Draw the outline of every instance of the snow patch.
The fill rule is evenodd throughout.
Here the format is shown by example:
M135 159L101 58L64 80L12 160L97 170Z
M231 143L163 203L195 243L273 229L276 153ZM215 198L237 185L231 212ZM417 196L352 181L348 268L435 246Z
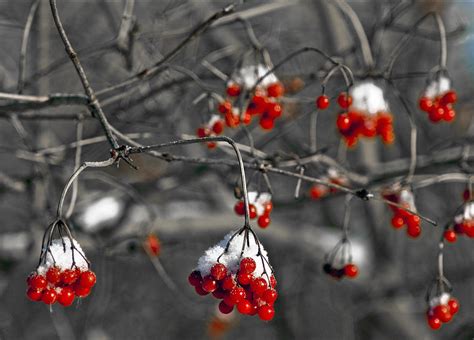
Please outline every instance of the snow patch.
M252 89L255 85L258 79L267 74L270 68L264 65L261 64L257 65L252 65L243 67L236 71L232 76L230 81L228 85L236 83L242 86L247 90ZM278 79L274 73L270 73L258 84L261 86L266 87L273 83L278 82Z
M369 114L374 115L380 112L388 112L388 105L384 97L383 90L372 82L363 82L355 85L351 88L349 93L353 99L352 103L352 107L357 111L361 112L365 112Z
M71 249L71 242L68 236L62 238L53 240L47 252L45 262L39 266L37 270L39 274L44 275L50 267L57 266L60 270L71 269L73 265L73 255L74 257L74 264L82 270L88 270L88 264L85 259L85 255L81 247L77 241L73 239L73 244L76 249Z

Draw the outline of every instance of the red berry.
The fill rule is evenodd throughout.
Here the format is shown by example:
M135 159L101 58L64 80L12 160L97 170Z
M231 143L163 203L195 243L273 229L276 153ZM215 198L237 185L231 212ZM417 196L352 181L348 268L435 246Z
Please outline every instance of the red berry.
M268 100L262 92L256 92L252 99L249 108L252 114L262 113L265 111L266 105Z
M74 286L74 291L75 295L81 298L85 298L86 297L90 294L91 290L91 288L81 286L76 283Z
M267 93L269 97L278 97L282 96L284 92L284 88L282 84L278 82L271 84L267 87Z
M269 225L271 221L269 216L267 215L263 215L259 217L257 223L258 221L258 225L262 228L266 228Z
M274 275L272 274L270 277L270 284L272 288L275 288L277 284L277 281Z
M229 300L232 304L236 304L242 300L245 299L246 295L246 294L245 290L241 287L235 287L230 291L229 296Z
M268 305L263 305L258 308L258 314L261 320L265 321L269 321L273 319L275 311L273 307Z
M59 268L55 267L50 267L47 272L46 275L47 281L53 284L57 284L60 280L60 272Z
M451 314L453 315L457 313L459 309L459 303L457 299L453 298L451 298L448 302L449 309Z
M344 109L345 109L349 108L352 103L352 98L349 94L348 96L347 93L343 92L338 97L337 101L340 107Z
M440 328L442 324L440 319L432 316L433 317L428 317L428 324L431 329L436 330Z
M43 293L42 298L43 303L48 304L46 305L51 305L55 303L57 298L57 294L55 290L53 289L48 289Z
M199 271L195 270L196 271L191 272L189 276L188 277L188 281L190 284L191 285L195 287L200 286L202 282L202 277Z
M238 96L240 94L241 90L240 85L236 83L232 83L228 85L226 91L229 96L234 97Z
M224 122L222 120L218 120L213 124L212 129L212 130L216 135L220 135L223 132L224 128Z
M195 285L195 290L198 295L204 296L209 294L210 293L206 291L200 286L202 285L197 285L196 287Z
M316 103L316 105L318 109L323 110L327 109L329 107L330 103L329 97L325 95L321 95L317 98Z
M323 197L327 194L327 188L320 185L313 185L310 190L310 193L311 199L316 200L317 200Z
M238 201L235 205L234 207L234 211L239 215L244 215L245 213L245 205L243 201Z
M402 227L404 224L405 223L403 218L400 216L397 215L393 217L391 221L392 226L397 229Z
M71 269L65 269L61 274L61 282L67 285L70 285L74 283L77 279L79 275L78 274L75 270Z
M231 102L227 101L222 101L224 102L219 103L218 107L218 111L223 114L230 112L232 110L232 106Z
M258 295L260 295L264 293L268 287L267 282L264 278L260 277L259 278L255 278L250 284L251 291L255 294Z
M352 122L350 118L347 114L343 113L344 114L340 114L337 119L337 125L338 129L342 132L345 132L349 130L352 124Z
M252 219L255 219L257 216L257 211L256 207L252 204L249 204L249 212L250 216L248 216Z
M219 304L219 311L224 314L228 314L232 312L234 307L232 306L227 305L224 301L221 301Z
M273 205L271 201L269 201L264 204L264 209L265 213L269 214L272 210L273 209Z
M445 240L451 243L455 242L457 238L456 233L455 234L454 230L447 230L444 232L444 236Z
M259 124L260 125L262 129L266 130L270 130L274 128L274 119L270 118L261 118Z
M42 292L43 291L32 288L29 288L27 291L27 295L30 300L35 301L40 301L42 298Z
M427 112L431 109L432 105L433 105L432 100L427 97L421 97L419 101L419 106L421 110Z
M228 127L233 128L238 126L240 122L240 118L238 115L234 115L232 112L228 112L226 113L225 114L225 123Z
M407 233L409 236L413 238L417 238L421 234L421 230L420 226L411 226L409 225L407 229Z
M358 274L358 268L356 265L352 264L347 264L344 268L344 274L350 278L353 278L357 276Z
M248 273L240 272L237 277L238 282L242 285L247 285L251 282L253 277L252 274Z
M254 272L256 268L256 264L255 260L249 257L245 257L247 258L243 258L240 262L240 272L250 274Z
M268 102L267 107L268 118L270 118L274 119L280 117L282 113L282 108L280 104L276 103L269 103Z
M217 289L217 283L211 275L208 275L204 277L202 283L202 289L205 291L210 293Z
M58 299L57 299L60 304L66 307L66 306L70 306L73 303L75 296L73 289L72 289L68 287L65 287L61 289L61 291L58 296Z
M224 290L230 290L236 286L236 283L232 276L228 275L230 276L225 277L223 280L221 285Z
M243 116L242 118L241 116L241 122L245 125L249 125L251 122L252 118L251 114L247 111L246 111Z
M263 294L263 300L265 300L268 304L272 305L276 300L278 296L277 290L269 288Z
M421 221L420 217L417 215L413 214L409 214L406 219L406 220L408 227L416 227L420 225Z
M439 305L435 307L433 311L435 316L441 320L443 322L447 322L451 320L452 316L452 315L448 306L444 305Z
M221 280L225 278L227 274L227 270L226 266L220 263L217 263L212 266L211 271L210 271L212 276L217 280Z
M457 95L455 91L449 91L445 93L441 99L441 103L445 105L448 104L452 104L456 102L457 100Z
M96 283L96 277L95 273L89 270L84 272L80 275L79 281L78 281L80 286L84 288L92 288Z
M197 130L196 134L199 138L203 138L209 136L210 133L208 129L203 127L199 127Z
M248 300L244 299L240 301L239 301L237 305L237 310L242 314L250 314L253 308L252 309L252 305Z
M45 289L47 285L47 281L44 276L40 275L36 275L32 277L30 281L30 287L34 289L41 290Z
M449 107L446 111L445 109L445 115L444 113L443 119L448 122L453 121L456 115L456 113L454 109L450 108Z
M443 117L445 113L445 109L441 106L435 104L435 105L432 106L429 112L429 117L431 121L436 122L440 121Z

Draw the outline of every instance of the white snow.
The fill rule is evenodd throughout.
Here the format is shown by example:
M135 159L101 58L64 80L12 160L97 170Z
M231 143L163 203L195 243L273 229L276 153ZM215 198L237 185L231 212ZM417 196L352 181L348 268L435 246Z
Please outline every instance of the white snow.
M253 191L248 193L249 199L249 204L253 204L256 208L257 212L257 215L260 216L264 214L265 209L264 204L270 201L271 201L271 194L267 192L263 192L259 194L258 192Z
M449 78L441 76L439 79L432 80L428 85L425 90L424 95L425 96L429 98L433 98L442 94L450 90L450 87L451 83Z
M114 222L118 218L121 211L123 207L123 203L119 201L116 197L112 196L107 196L109 197L104 197L89 205L84 211L78 218L83 228L90 232L94 232L98 230L105 224L110 224Z
M352 98L352 107L357 111L374 115L380 112L388 112L388 105L384 97L383 90L372 82L368 81L366 82L358 83L351 88L349 92Z
M232 76L228 84L237 83L243 86L247 91L253 88L259 78L263 76L270 70L267 66L261 64L257 65L251 65L243 67L236 71ZM269 85L278 81L278 79L274 73L269 73L258 85L265 87Z
M400 198L400 204L404 205L405 204L409 206L407 207L411 210L416 212L416 207L415 205L413 193L409 190L407 189L402 189L399 196Z
M258 246L252 234L249 232L249 242L250 246L245 245L245 249L242 257L240 256L242 249L242 245L244 241L244 237L245 231L240 235L236 235L231 242L227 253L221 256L220 263L225 265L230 273L234 274L238 271L241 259L247 257L253 258L256 263L256 269L253 274L256 278L262 275L265 268L268 275L271 275L271 270L268 264L268 256L262 245L260 243L261 255L257 257L258 250ZM209 275L212 266L217 263L217 259L224 251L228 241L235 232L233 231L225 236L219 243L211 247L199 258L196 270L200 272L202 276ZM268 282L267 275L261 276ZM261 256L263 256L266 260L262 260Z
M439 305L447 305L451 297L449 293L444 292L439 296L433 297L429 302L430 307L433 308Z
M220 120L220 116L216 114L213 114L207 124L207 128L212 129L213 125L218 121Z
M69 237L64 237L61 239L54 239L51 244L48 251L46 256L46 260L38 269L38 273L42 275L46 273L49 268L55 266L62 270L67 269L71 269L73 264L73 253L74 255L74 261L76 266L83 270L88 270L88 265L85 259L84 253L82 249L77 241L73 239L73 244L76 249L71 250L71 243ZM63 241L65 246L63 246Z
M464 210L462 214L457 215L454 219L456 223L460 223L464 221L469 221L474 219L474 202L469 202L464 206Z

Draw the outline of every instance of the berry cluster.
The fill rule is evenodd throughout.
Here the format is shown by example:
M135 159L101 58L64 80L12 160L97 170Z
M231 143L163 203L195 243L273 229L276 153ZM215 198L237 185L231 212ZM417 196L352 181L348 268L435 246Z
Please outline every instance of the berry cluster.
M452 297L447 293L443 293L438 296L432 298L429 302L429 306L427 312L427 320L428 324L432 329L436 330L441 327L442 323L446 323L452 320L453 316L458 312L459 308L459 304L458 300Z
M216 298L220 300L219 309L223 314L229 314L236 308L242 315L258 315L262 320L267 321L273 319L275 313L274 304L278 295L275 289L277 282L271 271L266 252L258 241L238 231L229 234L217 245L208 249L198 261L198 267L189 275L188 280L198 295L207 295L211 293ZM242 253L242 245L247 246Z
M324 185L320 184L315 184L311 186L309 194L312 200L318 200L325 197L331 193L337 192L338 190L334 188L330 188ZM326 176L321 177L321 179L331 183L343 186L347 186L348 182L347 178L343 177L336 169L329 168Z
M64 306L70 306L76 297L83 298L89 295L92 288L96 282L96 276L88 267L84 254L78 243L74 239L72 248L69 238L64 237L53 241L49 248L47 257L45 262L37 268L35 272L31 273L27 279L28 288L27 293L28 298L33 301L41 301L47 305L51 305L57 302Z
M452 105L457 101L457 95L455 91L450 88L450 80L445 77L441 77L437 80L433 80L427 87L424 93L419 100L419 105L420 109L428 114L429 119L433 122L439 122L443 120L447 122L453 121L456 115L456 113Z
M257 192L248 192L249 202L249 206L250 218L253 219L257 218L257 224L262 228L266 228L271 224L270 214L273 209L273 205L271 199L271 194L266 192L259 193ZM237 215L243 216L245 213L245 205L243 200L239 200L234 206L234 210Z
M335 279L340 279L346 277L351 278L355 278L358 274L359 271L358 268L352 261L351 247L349 242L345 239L343 239L326 255L324 264L323 265L323 272Z
M202 138L204 137L217 136L222 134L224 130L224 121L217 115L212 115L212 116L209 121L205 124L198 128L196 133L198 137ZM208 142L207 145L209 149L213 149L217 146L216 142Z
M465 235L470 238L474 238L474 201L470 200L464 204L462 208L462 212L454 217L454 222L444 233L444 238L449 242L455 242L457 238L457 235Z
M421 220L419 216L408 211L406 209L416 212L416 206L415 206L413 193L409 189L403 188L405 189L392 189L387 191L382 195L387 200L396 203L401 206L405 208L403 209L393 205L388 205L394 214L391 221L393 228L398 229L402 228L405 224L407 227L407 233L410 237L417 238L421 233Z

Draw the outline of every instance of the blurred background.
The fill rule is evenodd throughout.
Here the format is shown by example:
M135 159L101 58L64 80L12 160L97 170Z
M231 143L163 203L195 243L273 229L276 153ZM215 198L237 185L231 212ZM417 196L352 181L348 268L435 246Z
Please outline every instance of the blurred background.
M105 160L110 152L99 123L80 104L27 108L0 98L0 339L9 339L333 339L474 339L474 279L472 241L464 237L445 251L445 276L451 281L462 308L453 320L436 333L427 327L425 294L437 272L437 250L442 228L423 223L422 236L415 240L390 226L392 213L383 202L352 200L350 222L353 257L361 272L357 279L336 281L323 273L324 256L341 238L345 196L338 192L316 201L309 198L310 183L302 182L299 199L293 198L297 179L270 173L274 208L271 225L266 229L255 228L269 254L278 283L275 320L267 323L235 313L224 316L217 311L217 300L197 295L186 280L203 252L230 231L242 227L243 219L234 213L234 188L238 182L238 168L219 164L170 163L145 155L133 155L136 171L122 162L120 167L85 171L79 178L78 200L69 224L97 273L98 283L89 297L68 308L32 302L25 297L26 278L37 264L43 232L55 217L56 207L61 191L74 168L77 117L83 117L82 161ZM196 128L210 117L206 101L193 102L203 91L191 78L169 69L125 89L100 94L100 90L120 82L157 62L187 37L194 27L231 2L227 1L91 1L57 1L62 22L113 127L144 144L164 142L195 134ZM465 180L415 187L418 182L443 174L469 172L469 148L463 168L459 165L467 146L473 142L472 104L474 42L471 27L474 4L468 1L364 1L348 1L365 31L374 56L376 71L384 69L396 44L420 17L433 10L441 14L446 26L448 42L448 69L459 98L455 122L434 124L416 106L427 80L424 76L394 81L413 114L418 133L417 154L421 157L414 181L417 210L444 226L462 202ZM252 51L245 27L234 18L246 18L274 64L303 46L315 46L350 66L358 80L367 76L359 40L347 15L337 6L344 1L251 1L236 3L235 14L222 18L184 47L170 62L192 71L217 93L225 93L225 82L206 66L205 60L229 76L237 67L243 55ZM48 1L0 0L0 92L43 96L53 93L83 93L83 89L56 31ZM350 186L376 190L397 182L406 174L410 155L410 123L405 109L383 79L379 78L394 117L395 143L387 147L378 140L364 140L352 150L341 151L339 133L335 129L336 105L318 115L316 134L318 149L352 174ZM314 54L304 54L289 61L275 73L287 88L284 114L271 132L264 132L254 122L249 129L256 147L277 160L293 160L311 153L308 127L314 114L314 100L321 92L321 79L331 65ZM434 20L429 19L422 24L395 64L394 75L430 71L439 61L439 38ZM208 150L204 144L168 149L172 154L217 159L234 159L228 148ZM162 246L158 257L148 256L141 244L148 234L157 234ZM326 173L329 163L317 160L307 165L306 175L318 178ZM334 76L325 91L333 98L344 88L342 77ZM263 186L262 174L247 169L251 191ZM21 72L22 36L30 17L31 29ZM241 128L224 132L243 145L250 143ZM247 162L256 161L246 153Z

